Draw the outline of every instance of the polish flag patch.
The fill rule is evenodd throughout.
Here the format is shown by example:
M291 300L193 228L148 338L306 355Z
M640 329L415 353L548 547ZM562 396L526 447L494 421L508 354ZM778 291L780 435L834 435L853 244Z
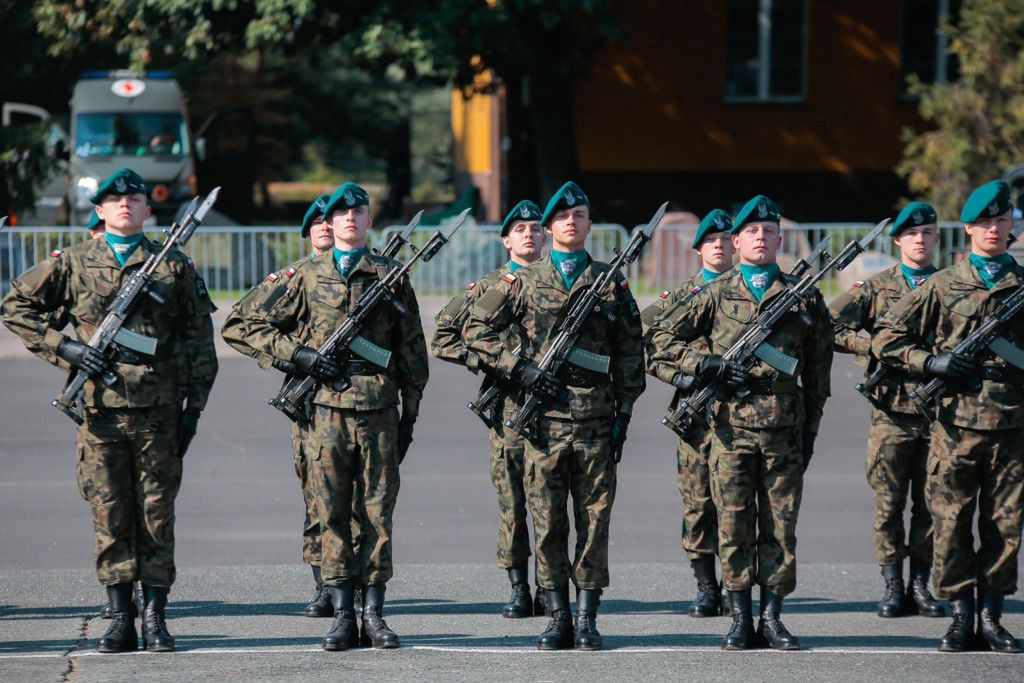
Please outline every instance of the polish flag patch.
M286 272L287 276L290 278L294 276L297 270L293 267L289 267Z
M859 280L853 283L854 288L855 287L862 287L865 283L865 281L861 280Z
M276 282L279 278L279 276L275 273L271 273L267 276L267 280L271 281L272 282Z
M467 292L468 290L472 290L475 286L476 282L471 282L467 284L466 288Z
M503 278L506 282L510 283L514 283L515 282L517 278L513 274L509 273L505 274Z
M186 260L186 264L188 268L194 270L195 266L194 262L191 258L187 258Z
M696 294L702 291L703 288L700 286L694 286L690 291L691 294Z
M50 251L50 256L56 258L60 256L63 250L57 249Z
M619 283L620 290L621 289L627 289L629 288L629 284L627 279L622 279Z
M661 300L662 299L666 299L670 294L670 290L664 290L660 295Z

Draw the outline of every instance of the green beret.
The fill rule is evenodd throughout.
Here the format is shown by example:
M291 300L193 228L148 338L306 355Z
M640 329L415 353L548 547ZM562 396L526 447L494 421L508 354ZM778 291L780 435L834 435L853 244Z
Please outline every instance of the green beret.
M561 210L578 206L585 205L589 207L590 203L588 198L582 189L574 181L568 181L554 193L547 204L542 216L541 221L542 225L547 226L549 225L554 214Z
M735 218L730 234L738 234L747 223L764 222L780 223L781 213L776 203L765 195L757 195L748 201L742 208Z
M99 226L103 226L105 229L105 221L99 217L95 210L94 210L86 227L88 230L92 230Z
M699 248L702 241L709 233L722 232L731 232L733 226L732 221L727 212L721 209L714 209L703 218L700 224L693 241L692 246L695 249Z
M1012 211L1010 188L1004 180L994 180L975 189L968 198L960 214L960 220L965 223L971 223L983 218L991 218Z
M324 219L324 211L331 196L327 194L322 194L310 205L305 214L301 226L301 233L302 237L307 237L313 224L318 218Z
M514 206L505 218L502 224L501 237L507 236L512 227L517 223L524 222L539 221L541 217L541 212L539 207L533 202L529 200L522 200Z
M336 210L346 209L369 204L369 197L365 190L353 182L349 181L338 187L335 191L328 199L323 212L326 219Z
M910 203L902 209L889 229L889 236L896 236L901 229L928 225L937 224L937 214L934 208L930 205L923 202L916 201Z
M99 204L105 195L111 194L116 195L147 194L147 189L143 180L139 174L125 166L118 169L100 184L95 192L89 197L89 201L94 204Z

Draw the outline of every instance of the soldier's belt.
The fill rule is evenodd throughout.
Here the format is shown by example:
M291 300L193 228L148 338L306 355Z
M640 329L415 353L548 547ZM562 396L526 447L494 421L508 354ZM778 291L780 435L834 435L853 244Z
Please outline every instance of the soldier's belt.
M591 371L572 364L565 364L559 374L566 386L581 388L594 388L606 385L610 382L610 376Z
M765 395L774 395L790 393L796 391L799 385L795 378L783 378L772 380L766 377L750 377L747 382L747 386L752 394Z
M367 376L385 373L384 369L375 364L366 360L356 359L347 361L343 367L343 373L349 376Z

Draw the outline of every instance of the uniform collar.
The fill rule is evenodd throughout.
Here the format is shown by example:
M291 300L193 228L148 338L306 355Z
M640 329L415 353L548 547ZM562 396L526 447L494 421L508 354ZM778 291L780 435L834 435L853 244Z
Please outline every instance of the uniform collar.
M146 260L153 251L154 244L144 234L138 246L128 258L123 267L118 261L112 250L109 246L105 238L92 239L87 258L92 261L117 270L123 270L142 263Z

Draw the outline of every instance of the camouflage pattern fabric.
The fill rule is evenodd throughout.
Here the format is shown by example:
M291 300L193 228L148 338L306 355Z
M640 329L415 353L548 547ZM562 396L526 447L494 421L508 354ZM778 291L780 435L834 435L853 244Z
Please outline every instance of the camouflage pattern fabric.
M316 405L306 446L309 457L310 476L316 491L317 510L322 532L322 576L325 584L335 586L350 579L367 583L386 582L393 576L392 537L393 515L400 484L397 447L398 412L393 406L375 410L348 410ZM352 536L353 499L361 512L359 546L356 550Z
M933 523L925 498L927 475L926 469L931 433L931 423L925 416L883 411L873 408L871 416L871 430L868 443L866 469L868 482L874 494L875 504L874 529L874 560L879 565L898 565L908 556L926 566L931 565L933 548ZM904 520L904 512L909 494L911 502L910 530L907 538Z
M525 458L525 476L527 496L535 531L537 584L546 589L555 590L573 583L579 589L601 589L609 586L608 547L611 512L616 490L616 465L611 456L611 422L603 417L572 421L542 417L537 420L537 438L535 442L526 441ZM568 507L571 494L576 540L575 553L571 565L568 554L570 515Z
M999 430L974 430L939 421L933 424L928 470L927 498L934 522L935 536L933 579L936 595L943 598L952 598L967 594L976 586L989 593L1006 596L1017 591L1018 563L1024 513L1024 450L1019 429ZM972 530L976 507L978 511L978 528L979 548L975 548Z
M109 387L93 378L85 382L84 405L102 408L136 408L167 405L187 399L189 406L203 410L217 371L210 314L215 308L202 282L183 253L174 251L156 268L152 290L167 302L162 305L145 296L126 322L125 329L157 339L155 359L140 356L136 363L116 362L111 366L120 379ZM121 268L105 240L87 240L57 252L13 280L3 303L3 323L22 339L28 349L51 364L60 365L56 349L65 336L51 324L62 309L73 323L76 339L86 343L106 314L107 307L130 274L161 246L145 238Z
M77 478L80 495L91 506L96 543L95 554L97 575L101 584L110 585L138 580L155 587L170 587L175 579L174 502L181 483L183 461L178 457L177 425L179 410L174 404L152 408L86 409L85 422L78 430Z
M499 523L497 538L497 565L504 569L525 565L531 554L524 483L524 439L520 434L504 427L504 420L509 419L518 405L517 396L503 395L493 412L494 428L489 431L490 477L498 495ZM461 335L471 306L485 291L499 282L510 270L507 263L467 286L466 290L453 298L435 317L436 326L431 342L431 352L436 358L464 366L476 374L480 368L479 356L467 350Z
M712 492L719 519L719 550L725 587L731 591L740 591L759 583L782 597L794 592L796 584L796 529L803 485L801 432L790 428L774 429L749 429L721 423L713 431L710 461Z

